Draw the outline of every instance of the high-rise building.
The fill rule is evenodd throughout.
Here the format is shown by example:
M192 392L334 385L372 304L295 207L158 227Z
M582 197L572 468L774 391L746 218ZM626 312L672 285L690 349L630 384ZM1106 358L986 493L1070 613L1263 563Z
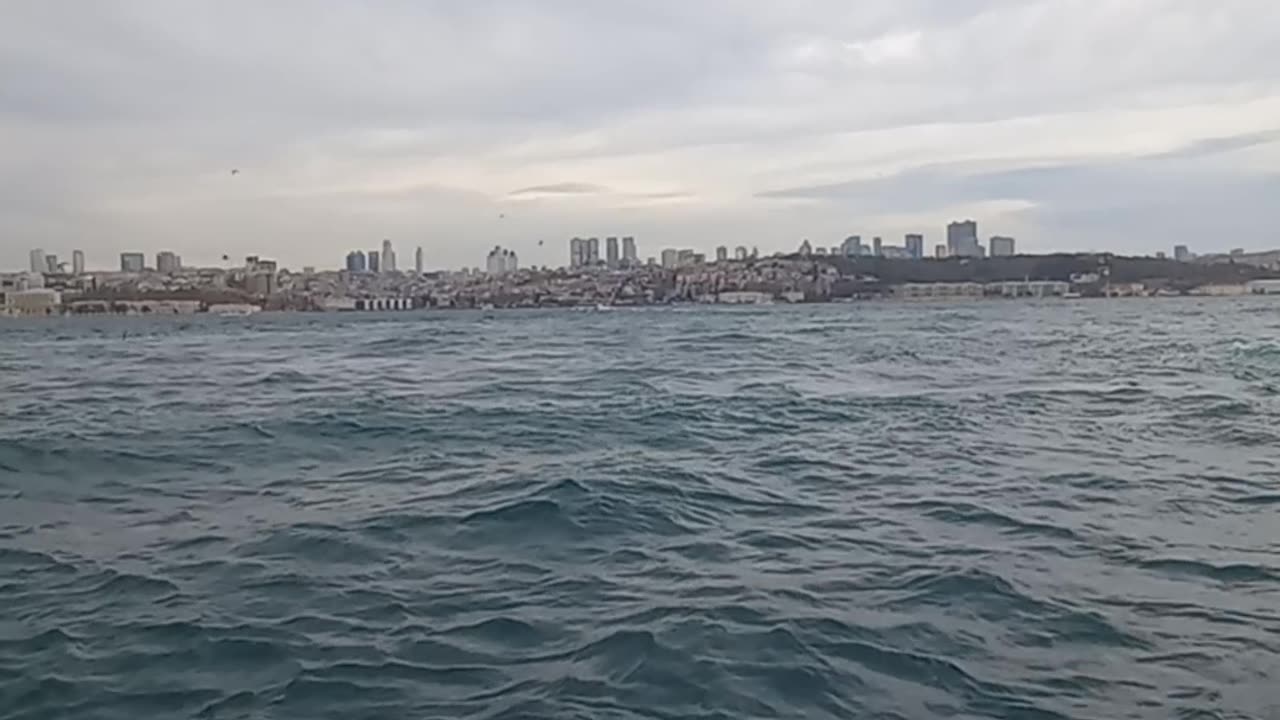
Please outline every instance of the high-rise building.
M49 254L45 256L46 266L46 272L52 274L56 274L60 272L59 261L57 254Z
M679 262L679 251L675 249L664 249L661 254L661 263L662 267L670 269L677 267Z
M600 243L598 237L589 237L586 242L586 257L585 264L590 267L597 267L600 263Z
M179 257L171 251L162 251L156 254L156 271L162 274L173 274L177 272L181 266Z
M424 272L425 265L424 261L425 259L423 246L418 246L415 251L415 273L421 276Z
M122 272L131 273L141 273L145 268L145 257L143 253L131 252L127 252L120 255L120 268Z
M626 236L622 238L622 259L625 266L632 267L636 267L639 263L635 238L632 236Z
M609 269L613 270L619 268L620 258L619 238L615 236L606 238L606 264Z
M381 269L381 252L377 249L372 249L366 254L367 258L367 270L372 273L379 273Z
M912 258L917 259L923 259L924 255L924 237L920 234L906 234L904 241L907 254Z
M728 260L728 248L725 246L720 246L716 248L715 255L717 262L724 262Z
M734 255L736 261L744 261L748 259L748 249L744 246L736 246Z
M570 268L582 268L586 263L586 240L579 237L575 237L570 240Z
M947 228L947 250L949 256L958 257L979 257L983 256L983 250L978 238L976 221L970 220L951 222Z
M851 235L845 239L841 245L841 254L847 257L855 257L862 254L862 247L860 235Z
M883 239L879 236L874 236L872 243L872 254L877 257L881 257L883 254Z
M39 248L30 250L30 271L33 273L45 273L47 270L47 263L44 250Z
M486 272L491 276L500 276L518 271L518 259L515 252L496 245L488 254L486 260Z
M685 267L697 264L700 264L697 259L698 255L693 249L680 249L677 253L677 265L681 267Z
M382 246L382 254L380 266L381 272L395 272L397 269L397 264L396 255L391 242L389 239L384 239Z
M944 259L948 257L948 246L944 244L939 244L935 246L934 257L937 259Z
M346 270L353 273L360 272L364 272L368 269L365 252L358 250L353 250L346 255Z
M76 276L80 276L84 274L85 270L85 258L82 250L73 250L72 261L73 274Z
M1174 247L1174 259L1178 262L1187 262L1191 260L1192 256L1187 245L1178 245Z
M1007 257L1016 255L1015 244L1015 238L1004 236L992 236L989 240L989 257Z

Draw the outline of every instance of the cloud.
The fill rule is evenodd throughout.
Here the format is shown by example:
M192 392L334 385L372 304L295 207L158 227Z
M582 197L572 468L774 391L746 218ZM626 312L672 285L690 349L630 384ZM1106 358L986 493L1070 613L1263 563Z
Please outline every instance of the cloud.
M583 195L599 194L610 192L609 188L589 183L564 182L560 183L527 187L513 191L509 194L514 197L529 196Z
M1244 243L1203 232L1209 221L1169 222L1195 210L1261 245L1277 219L1266 196L1280 165L1275 129L1280 127L1280 4L1262 0L862 0L719 0L598 3L590 0L481 0L435 3L377 0L367 3L140 0L85 4L69 14L60 3L19 0L6 5L0 39L0 266L21 267L32 245L65 254L77 246L102 265L122 250L171 248L190 259L229 251L275 255L291 265L336 266L349 248L387 237L407 245L423 244L434 264L473 265L497 241L538 263L563 262L563 248L536 240L627 229L650 255L669 244L712 248L728 236L766 251L791 247L798 239L898 233L913 227L939 231L951 214L977 214L991 232L1017 232L1025 247L1087 246L1104 236L1120 250L1149 251L1184 242L1206 252ZM492 220L517 199L526 201L500 225ZM237 184L228 182L228 167L242 168Z

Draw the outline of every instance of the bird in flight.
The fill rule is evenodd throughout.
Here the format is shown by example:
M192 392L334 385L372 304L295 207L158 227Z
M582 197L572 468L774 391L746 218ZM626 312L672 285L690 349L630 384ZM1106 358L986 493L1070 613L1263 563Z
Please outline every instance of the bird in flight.
M241 172L237 169L232 169L231 171L231 175L234 176L239 174Z

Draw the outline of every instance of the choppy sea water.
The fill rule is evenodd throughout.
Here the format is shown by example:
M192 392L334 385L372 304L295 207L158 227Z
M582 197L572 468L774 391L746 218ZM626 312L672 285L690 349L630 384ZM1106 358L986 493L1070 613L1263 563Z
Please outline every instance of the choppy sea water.
M0 323L0 718L959 718L1280 718L1280 303L1259 300L1159 301L550 312L62 320Z

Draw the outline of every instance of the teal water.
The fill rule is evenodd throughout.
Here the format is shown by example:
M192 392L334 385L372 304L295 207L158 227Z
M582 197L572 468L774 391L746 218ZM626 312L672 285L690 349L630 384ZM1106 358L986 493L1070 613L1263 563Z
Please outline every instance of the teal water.
M0 323L0 718L619 718L1278 718L1280 706L1280 304L1259 299L930 306L881 304L787 308L314 316L87 319Z

